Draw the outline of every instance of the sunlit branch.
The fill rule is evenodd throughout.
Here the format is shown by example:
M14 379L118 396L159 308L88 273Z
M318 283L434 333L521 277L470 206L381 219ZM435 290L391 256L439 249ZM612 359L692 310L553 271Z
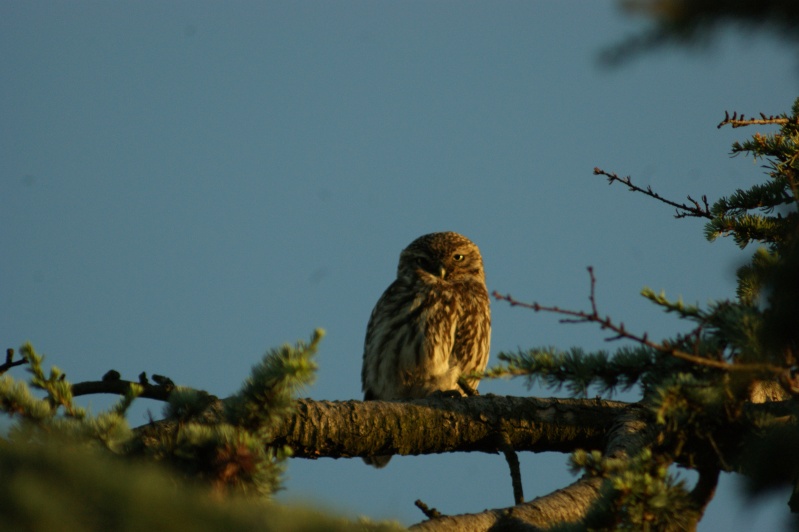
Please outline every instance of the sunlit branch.
M717 128L721 128L726 125L730 125L734 128L743 127L751 125L767 125L771 124L780 125L785 125L789 123L789 118L782 116L783 117L773 116L768 116L763 113L760 113L761 118L759 119L745 118L744 114L739 115L734 111L731 117L729 113L725 111L725 119L717 125Z
M591 289L589 297L591 308L590 312L565 309L555 306L545 306L536 302L526 303L518 300L509 294L502 294L496 291L491 294L498 300L507 302L511 305L531 309L537 312L548 312L568 317L559 320L563 323L596 323L603 329L611 330L615 334L605 340L612 341L623 339L628 339L658 351L695 364L727 371L761 373L771 373L779 376L784 374L788 369L768 364L749 364L729 363L722 360L716 360L692 354L679 349L668 342L657 343L651 340L646 333L638 334L628 331L622 322L617 324L608 316L602 317L598 310L595 295L595 278L592 267L588 267L591 283Z
M701 196L702 205L690 196L687 196L688 201L693 205L681 204L667 199L654 192L650 186L643 188L633 184L630 177L620 177L616 174L607 172L595 166L593 174L607 176L609 184L619 182L627 186L630 191L638 192L678 209L675 218L694 217L712 218L706 195Z

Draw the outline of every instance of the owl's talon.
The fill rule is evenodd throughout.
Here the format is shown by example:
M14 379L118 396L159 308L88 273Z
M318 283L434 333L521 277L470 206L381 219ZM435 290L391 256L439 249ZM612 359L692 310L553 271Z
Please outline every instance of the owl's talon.
M459 398L463 396L458 390L439 390L432 393L429 397L446 398Z
M462 378L457 382L464 395L471 397L480 395L476 388L472 386L465 380Z

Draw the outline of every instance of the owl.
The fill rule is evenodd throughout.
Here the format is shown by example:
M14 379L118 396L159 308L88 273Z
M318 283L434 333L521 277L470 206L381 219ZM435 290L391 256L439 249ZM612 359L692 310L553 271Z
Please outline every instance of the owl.
M483 262L478 247L466 237L454 232L440 232L425 235L416 239L401 252L396 279L384 292L371 313L366 332L362 371L362 385L366 400L399 400L425 397L436 392L448 392L463 395L476 390L479 380L472 377L459 381L460 377L485 370L489 355L491 325L489 296L486 288ZM364 457L365 462L376 467L383 467L389 462L390 456Z

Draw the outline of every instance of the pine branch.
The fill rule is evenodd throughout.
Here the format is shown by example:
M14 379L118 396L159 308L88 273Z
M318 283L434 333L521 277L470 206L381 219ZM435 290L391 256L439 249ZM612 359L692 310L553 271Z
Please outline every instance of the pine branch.
M702 196L702 205L690 196L687 196L688 201L693 205L681 204L664 198L655 192L648 185L645 189L633 184L629 176L623 178L614 173L609 173L595 166L593 174L607 176L609 184L619 182L627 186L630 191L641 193L678 209L675 218L694 217L712 218L709 205L706 196Z
M115 379L113 373L110 378L105 378L100 381L88 381L72 384L72 395L76 397L84 395L107 394L123 395L134 386L140 386L142 390L138 397L168 402L170 395L176 388L173 384L151 384L148 382L137 382L119 379L117 374ZM110 372L105 375L108 376Z
M563 309L557 306L546 306L535 303L526 303L515 299L509 294L501 294L495 290L492 294L497 300L508 302L512 306L517 306L530 309L536 312L548 312L568 317L560 319L560 323L597 323L602 330L609 330L616 333L605 341L613 341L621 339L628 339L663 353L696 365L732 372L764 373L785 379L789 369L763 363L746 364L742 363L729 363L722 360L712 359L685 352L669 342L658 343L651 340L646 333L637 334L627 330L623 323L616 323L608 316L603 317L599 313L595 298L595 279L592 266L588 270L591 280L591 289L589 297L591 307L591 311L578 311Z
M437 532L508 530L549 528L556 523L574 523L584 518L593 504L599 498L604 481L600 478L584 476L573 484L528 502L507 508L493 509L478 513L439 517L413 525L410 530ZM605 448L608 455L620 460L636 454L653 441L654 432L644 409L630 409L620 413L611 425Z
M650 348L640 347L622 347L612 355L605 351L587 352L580 348L574 347L564 351L553 348L540 348L514 353L499 352L498 358L503 364L495 365L483 374L482 378L495 378L521 376L525 378L528 388L540 382L545 386L558 390L565 385L572 397L587 397L590 388L595 386L598 393L602 395L611 394L620 389L624 391L631 389L650 371L662 365L659 354Z
M417 499L414 503L415 506L419 508L428 519L433 519L442 517L442 514L438 510L434 508L430 508L429 506L419 499Z
M32 374L30 382L32 387L45 391L51 404L57 408L62 408L65 415L76 420L84 419L86 411L74 404L70 385L66 380L66 375L58 368L52 365L49 375L45 375L43 365L44 357L36 352L30 343L26 343L20 349L21 354L28 364L27 370Z
M719 129L726 125L730 125L734 128L743 127L751 125L768 125L772 124L779 125L786 125L790 122L789 118L783 115L779 116L772 115L770 116L760 113L761 119L746 119L744 114L738 115L737 111L730 116L729 112L725 111L725 119L720 122L717 126ZM795 120L797 124L799 124L799 120Z
M623 411L637 406L624 402L589 399L541 399L486 395L466 398L431 397L407 402L395 401L316 401L309 399L297 399L293 412L273 431L274 440L265 443L272 447L289 446L294 457L315 459L321 457L340 458L390 453L410 455L475 451L493 453L502 451L503 433L509 438L505 444L516 451L555 452L571 452L576 448L599 448L606 437L608 428ZM167 419L153 422L136 429L145 447L151 442L162 440L179 427L181 420ZM138 383L120 380L79 383L75 385L82 394L109 393L124 396ZM210 423L218 422L226 400L206 402L210 414L205 420ZM194 390L178 388L172 392L207 393ZM150 390L150 398L159 399L160 391ZM458 427L450 431L441 431L444 426ZM368 437L364 437L364 426L370 427ZM146 389L139 397L148 393Z
M498 448L504 455L509 467L514 495L514 504L520 504L524 502L523 487L518 456L511 444L510 439L507 433L500 433L498 436L499 443Z
M467 398L432 397L409 402L353 401L338 402L298 400L294 411L273 433L275 440L260 443L270 448L288 446L295 456L304 458L361 456L390 452L405 454L425 454L447 452L480 452L495 453L502 450L497 441L497 434L507 434L509 445L516 451L542 451L571 452L577 449L603 449L605 454L623 460L651 441L650 431L659 431L659 425L652 422L649 410L639 405L608 401L503 397L487 395ZM521 505L470 515L438 517L417 526L423 530L486 530L500 523L549 524L580 519L599 496L604 480L586 477L565 488ZM160 421L137 429L137 439L146 447L148 442L168 439L182 424L178 421ZM748 417L761 420L764 415L779 416L792 411L789 402L782 404L750 405ZM745 431L735 431L735 438L746 438ZM442 430L442 427L458 427L451 430Z
M448 452L478 452L496 453L500 450L496 435L507 433L510 446L516 451L532 451L570 452L577 448L598 448L607 434L607 428L623 409L632 407L623 402L568 399L548 399L489 396L462 398L433 397L406 402L367 401L313 401L306 399L297 401L296 413L275 431L275 445L289 445L294 456L303 458L368 456L383 454L415 455ZM365 434L363 426L371 427ZM441 430L451 426L453 430Z
M523 504L504 508L486 510L480 513L443 516L421 522L408 528L413 531L434 532L486 532L494 530L536 530L547 529L558 523L577 521L583 517L591 505L598 497L603 483L601 479L593 478L583 478L568 486Z
M394 523L374 523L364 519L345 518L311 505L300 506L295 503L270 503L258 498L231 495L224 498L195 483L181 482L170 471L148 466L138 461L127 461L99 452L95 447L83 445L70 446L60 438L45 442L3 443L0 465L4 480L0 485L0 499L2 503L2 529L12 531L68 531L101 532L109 530L174 532L195 531L277 532L286 531L365 532L399 532L405 529Z
M630 418L642 420L648 410L637 403L591 399L565 399L485 395L474 397L451 398L435 396L411 401L317 401L309 399L297 399L295 411L274 432L275 440L265 443L271 446L285 445L291 448L295 458L346 458L389 453L408 455L431 454L447 452L476 452L496 453L501 450L496 438L503 431L508 434L510 444L516 452L572 452L576 449L602 449L613 433L622 438L626 435L615 425L628 422ZM746 418L757 424L763 419L784 418L793 412L790 401L749 405L745 407ZM177 422L164 420L150 423L136 429L142 439L163 437L176 429ZM447 426L457 427L448 432L440 429ZM363 427L369 427L366 437Z

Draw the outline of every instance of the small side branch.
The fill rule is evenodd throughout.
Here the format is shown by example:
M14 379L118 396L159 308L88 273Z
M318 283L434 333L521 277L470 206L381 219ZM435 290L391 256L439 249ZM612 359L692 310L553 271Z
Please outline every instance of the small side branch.
M24 358L14 361L13 359L15 352L13 348L8 348L6 351L6 358L4 363L0 365L0 374L2 374L14 367L22 365L28 362Z
M417 508L419 508L428 519L433 519L438 518L443 516L438 510L434 508L430 508L429 506L419 499L417 499L414 503Z
M141 387L142 391L137 397L152 399L166 402L176 386L167 378L165 383L152 384L140 376L139 382L136 382L120 379L117 373L112 371L107 373L101 381L89 381L78 383L72 385L72 395L76 397L81 395L104 394L126 395L130 389L131 385L137 385Z
M695 217L699 217L713 219L709 204L705 195L701 196L702 204L695 200L690 196L686 197L691 204L679 203L667 199L654 192L650 186L643 188L633 184L630 177L620 177L616 174L607 172L599 168L594 168L593 174L607 176L609 184L619 182L627 186L630 191L638 192L648 196L661 202L676 208L677 212L674 218Z
M498 435L499 443L499 448L503 453L508 464L510 471L511 478L514 497L514 504L517 505L524 503L524 498L519 459L513 447L507 434L504 432Z
M583 476L571 485L548 494L512 507L488 510L475 514L452 515L416 524L409 528L414 531L434 532L467 530L486 532L500 530L534 530L549 529L555 523L575 523L584 518L589 509L601 494L601 489L605 480L599 477ZM605 455L618 459L625 459L629 456L634 456L643 448L651 444L657 433L644 408L636 407L623 412L608 425L609 432L605 441Z
M730 116L729 112L725 111L725 119L717 125L719 129L728 124L734 128L743 127L751 125L766 125L773 124L782 126L788 124L790 120L784 116L774 116L776 115L767 116L763 113L760 114L761 119L745 118L744 114L738 115L737 111Z
M554 306L546 306L535 303L525 303L515 299L509 294L501 294L495 290L492 294L495 299L508 302L512 306L518 306L536 311L555 313L566 317L561 319L561 323L596 323L603 329L611 330L615 334L605 340L612 341L623 339L628 339L658 351L691 363L725 371L738 372L769 373L781 378L790 370L770 364L735 364L719 360L698 356L681 350L667 342L658 343L650 340L647 334L640 335L627 330L623 323L616 323L608 316L603 317L599 313L595 297L595 279L592 267L587 267L591 281L590 299L591 307L591 312L569 310Z

